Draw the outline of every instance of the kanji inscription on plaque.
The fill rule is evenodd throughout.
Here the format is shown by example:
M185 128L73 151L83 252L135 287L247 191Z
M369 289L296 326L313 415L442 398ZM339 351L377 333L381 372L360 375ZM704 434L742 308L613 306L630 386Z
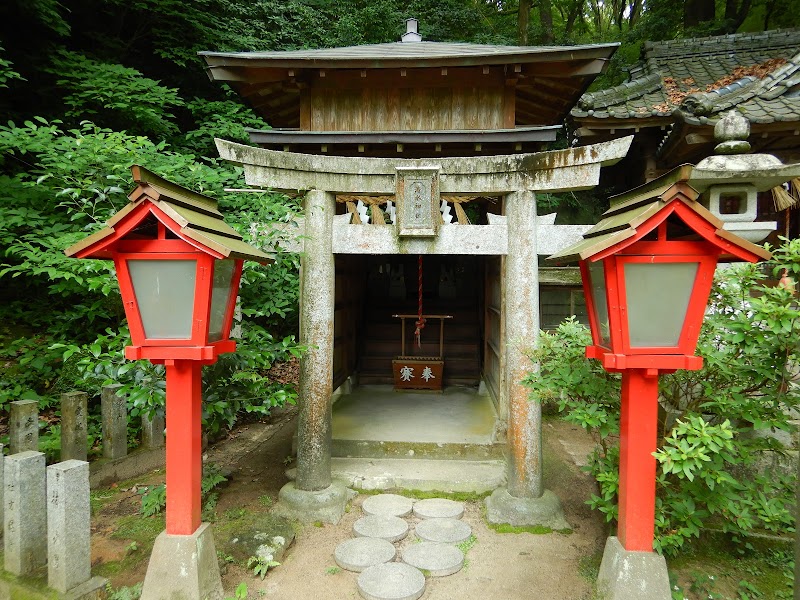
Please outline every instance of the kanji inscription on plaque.
M399 236L420 237L431 237L437 234L439 223L439 175L440 167L417 167L413 168L397 167L396 191L397 211L397 218L396 222Z

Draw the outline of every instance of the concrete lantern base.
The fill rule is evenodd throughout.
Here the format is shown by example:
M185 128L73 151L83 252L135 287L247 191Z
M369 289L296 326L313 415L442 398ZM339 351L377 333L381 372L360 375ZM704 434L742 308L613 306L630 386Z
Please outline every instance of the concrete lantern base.
M570 529L570 526L564 516L559 499L552 491L546 490L540 498L518 498L510 495L506 488L499 488L486 498L487 516L488 522L494 524L507 524L518 527L539 525L554 530Z
M625 550L618 538L613 536L608 538L605 548L597 581L598 592L603 600L639 600L643 598L650 600L670 600L671 594L667 567L664 557L653 552L631 551Z
M203 523L192 535L170 535L164 531L157 537L151 554L140 600L222 600L224 595L212 531L208 523Z
M344 514L348 502L357 494L338 481L333 481L329 487L316 491L301 490L296 487L295 482L289 482L282 487L279 493L279 498L273 512L284 517L306 523L311 523L319 521L332 524L337 524Z

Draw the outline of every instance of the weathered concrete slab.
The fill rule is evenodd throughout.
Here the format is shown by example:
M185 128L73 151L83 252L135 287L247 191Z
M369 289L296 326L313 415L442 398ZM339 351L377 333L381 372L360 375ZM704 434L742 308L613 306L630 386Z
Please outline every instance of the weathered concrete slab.
M672 597L665 558L653 552L640 552L626 551L617 537L608 537L606 544L597 581L598 590L604 600L630 600L644 598L651 600L668 600Z
M362 572L357 581L358 591L365 600L415 600L421 597L425 590L425 577L419 570L407 564L393 562L370 567Z
M245 563L250 557L255 556L274 561L281 562L289 547L295 539L295 530L290 520L271 513L245 520L241 525L232 530L227 539L217 537L219 544L224 551L231 554L235 560Z
M403 517L412 513L414 500L395 494L380 494L366 498L362 505L362 509L366 515L373 515Z
M347 504L356 494L344 486L341 482L333 481L331 485L323 490L311 491L297 489L294 482L289 482L280 489L278 502L273 510L275 514L305 523L312 523L318 521L334 524L338 523L344 514Z
M403 552L402 558L405 563L423 571L434 577L448 576L457 572L463 567L465 558L463 552L458 548L449 544L430 542L423 542L406 547Z
M222 600L224 596L212 531L208 523L203 523L192 535L168 535L165 530L156 539L150 558L141 596L141 600L187 599Z
M370 567L392 561L396 555L396 550L393 544L387 540L368 537L361 537L347 540L339 544L334 551L334 559L338 566L349 571L361 572Z
M536 241L536 250L538 255L552 255L582 240L584 235L593 225L555 225L555 219L558 213L549 213L551 214L537 216Z
M357 520L353 526L353 531L356 536L383 539L392 543L401 540L407 536L409 529L408 523L399 517L378 515L368 515Z
M116 482L134 478L164 467L166 460L165 447L150 449L139 449L121 458L111 460L101 458L90 463L90 487L104 487Z
M430 498L417 501L414 505L413 510L414 515L422 519L441 518L447 518L460 519L464 513L464 506L463 502L457 502L452 500L440 498Z
M540 498L518 498L509 494L508 489L500 488L485 500L487 510L486 517L488 522L494 524L509 524L513 526L530 526L539 525L556 530L570 529L570 527L564 516L559 499L553 492L546 490Z
M415 534L424 541L448 544L456 544L466 540L472 535L472 529L468 524L458 519L443 518L423 520L415 526Z
M405 459L347 458L333 457L331 461L332 477L343 482L347 487L359 490L384 490L399 489L442 492L447 493L468 492L480 494L487 493L505 485L506 481L506 471L505 462L498 460L485 461L463 460ZM295 479L296 468L286 470L286 474L289 479Z

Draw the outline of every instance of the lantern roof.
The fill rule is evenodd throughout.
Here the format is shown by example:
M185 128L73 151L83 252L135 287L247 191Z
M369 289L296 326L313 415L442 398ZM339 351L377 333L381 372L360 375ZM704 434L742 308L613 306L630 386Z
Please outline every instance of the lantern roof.
M81 258L110 259L115 244L129 234L140 224L152 214L168 229L179 238L198 249L219 258L233 258L256 261L265 264L273 261L271 256L243 241L242 236L225 222L214 199L192 191L160 177L138 165L132 165L131 170L137 187L129 194L129 204L111 217L104 228L66 249L64 254Z
M547 260L563 264L588 259L598 260L623 249L640 240L677 212L682 227L675 233L681 241L705 240L721 249L721 260L728 261L768 259L771 255L767 250L723 229L723 223L696 200L700 193L688 183L693 170L692 164L680 166L652 181L610 199L611 208L604 213L601 220L585 234L583 240L551 256Z

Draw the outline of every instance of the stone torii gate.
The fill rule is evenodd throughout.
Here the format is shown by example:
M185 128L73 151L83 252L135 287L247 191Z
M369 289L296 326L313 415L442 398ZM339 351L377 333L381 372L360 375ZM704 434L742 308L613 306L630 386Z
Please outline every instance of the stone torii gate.
M311 155L276 151L216 140L221 158L243 165L246 184L282 191L305 191L304 248L301 261L300 343L310 348L301 360L296 480L280 490L279 507L300 520L337 522L343 513L350 491L331 478L331 464L335 275L335 254L404 254L491 255L503 257L503 305L506 327L502 334L501 384L497 401L507 419L507 488L498 489L486 500L490 522L518 525L540 524L557 529L567 527L557 497L542 486L541 407L529 401L527 389L520 384L532 367L524 351L536 345L539 327L538 300L538 254L554 252L552 247L538 249L535 193L590 189L598 184L600 167L616 163L628 152L632 136L591 146L529 154L429 159L368 158ZM438 226L439 194L468 194L503 197L503 214L490 218L488 225ZM366 226L350 224L351 214L336 215L336 195L395 195L397 220L395 225Z

